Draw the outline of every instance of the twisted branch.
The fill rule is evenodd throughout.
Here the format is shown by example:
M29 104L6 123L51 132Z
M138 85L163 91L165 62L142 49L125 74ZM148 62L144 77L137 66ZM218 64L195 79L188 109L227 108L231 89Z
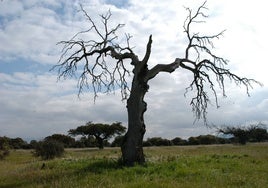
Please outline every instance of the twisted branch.
M186 34L188 40L188 44L185 51L185 56L181 63L180 67L188 70L193 73L193 79L190 84L186 89L185 95L188 91L196 90L196 95L191 100L190 105L192 106L192 110L195 114L197 121L201 118L207 123L206 114L207 116L207 107L210 102L209 91L210 90L215 98L215 104L219 108L218 97L215 87L215 83L217 83L222 92L222 96L226 96L225 89L225 81L227 77L230 80L235 82L236 85L242 85L246 87L246 92L249 97L249 90L252 86L253 83L260 85L262 85L261 83L253 79L249 79L244 77L241 77L231 72L225 67L228 63L228 60L218 56L213 53L212 50L214 47L213 40L219 38L224 35L225 30L215 35L207 36L203 36L198 33L191 34L191 27L193 23L203 23L204 21L196 20L201 18L205 18L209 17L202 11L208 8L205 7L206 2L204 2L193 15L192 9L187 8L189 13L185 21L184 26L184 31ZM216 82L211 79L214 77L216 78ZM205 59L201 59L201 57L209 57ZM196 59L192 60L191 57L196 57Z
M117 31L122 28L125 24L119 24L111 28L107 25L112 15L110 11L103 15L100 15L100 19L103 27L103 29L98 28L94 21L81 6L81 10L86 18L89 22L90 28L84 31L82 31L73 36L70 40L57 43L63 45L62 54L57 65L55 65L52 69L58 68L58 78L65 78L74 76L78 69L82 70L78 80L79 96L85 88L93 90L94 94L94 101L96 98L98 93L100 92L109 93L120 87L122 99L126 99L129 88L128 87L126 78L130 73L124 64L124 60L129 59L133 62L137 62L137 58L133 52L129 44L131 37L130 35L126 35L126 44L123 48L118 41ZM94 40L85 41L78 38L83 33L91 33L97 36ZM111 63L109 57L116 60L116 63Z

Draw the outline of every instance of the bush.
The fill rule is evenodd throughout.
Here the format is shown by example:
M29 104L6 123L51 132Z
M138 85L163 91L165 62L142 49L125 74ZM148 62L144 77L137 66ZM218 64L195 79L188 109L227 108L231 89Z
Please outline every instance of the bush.
M6 137L0 137L0 160L2 160L9 155L9 150L8 141Z
M54 140L44 140L46 141L42 141L37 144L35 150L34 155L38 157L40 157L45 160L47 160L52 159L56 157L60 157L62 156L64 152L64 148L63 144Z

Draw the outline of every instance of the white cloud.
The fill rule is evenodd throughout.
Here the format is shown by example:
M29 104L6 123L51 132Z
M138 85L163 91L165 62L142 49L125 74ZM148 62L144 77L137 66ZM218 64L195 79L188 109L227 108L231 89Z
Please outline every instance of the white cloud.
M30 62L52 65L56 63L59 57L60 46L56 46L56 42L70 39L75 33L88 27L83 15L77 11L79 2L83 3L84 7L95 20L99 19L98 14L103 13L111 7L112 15L111 25L127 23L121 34L128 31L133 37L131 44L135 46L134 51L142 58L145 50L149 35L153 33L153 41L150 67L158 63L170 63L177 57L183 56L186 43L182 27L187 14L183 5L196 8L204 1L161 1L137 1L133 0L124 6L105 5L104 1L52 1L14 1L0 2L0 36L0 65L10 62L18 64L21 58ZM65 133L70 129L89 121L110 123L116 121L122 121L125 126L127 121L126 104L120 101L120 92L113 95L101 94L94 105L92 93L84 93L79 101L77 97L76 80L71 79L56 83L56 72L40 74L40 70L31 73L18 70L14 67L15 72L5 73L0 73L0 135L29 138L39 138L55 133ZM207 13L211 15L207 22L198 26L200 32L214 34L227 28L224 37L215 42L217 54L221 55L230 60L230 68L239 74L255 78L267 85L266 72L267 67L265 63L268 39L266 37L267 29L266 24L268 17L263 1L207 1L208 9ZM182 70L178 70L172 74L163 73L150 82L150 89L145 98L149 108L145 114L147 129L146 137L159 136L170 138L178 136L185 138L190 136L211 133L201 122L193 125L194 118L189 104L191 94L184 97L185 88L191 80L191 75ZM251 121L267 121L267 86L262 88L257 87L252 93L252 97L247 98L244 88L239 88L227 82L226 87L228 98L219 97L221 108L210 107L208 116L210 122L217 125L228 124L241 124Z

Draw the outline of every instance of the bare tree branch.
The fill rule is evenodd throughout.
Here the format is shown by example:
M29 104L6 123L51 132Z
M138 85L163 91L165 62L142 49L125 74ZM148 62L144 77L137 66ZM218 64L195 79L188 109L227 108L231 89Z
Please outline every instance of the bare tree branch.
M249 95L249 88L252 88L253 83L260 85L262 85L261 83L253 79L250 79L238 76L230 71L224 67L228 64L228 60L218 56L213 53L212 50L214 47L213 40L217 39L223 35L225 31L223 31L215 35L207 36L203 36L198 33L191 33L191 27L193 23L200 23L205 22L197 19L209 17L202 10L207 9L204 2L193 15L192 11L188 7L187 9L189 13L185 21L184 26L184 32L187 34L188 44L185 51L185 59L183 59L180 67L188 69L189 71L193 73L193 79L190 84L186 89L186 93L190 90L196 91L196 95L192 99L190 103L192 107L192 109L196 116L197 120L201 118L207 123L206 117L208 104L210 103L209 90L210 90L215 98L215 103L217 107L219 107L218 98L213 78L216 78L216 82L222 91L222 95L226 97L225 90L225 81L227 77L230 80L235 82L235 84L245 86L247 94ZM183 67L183 63L188 64L193 69L189 69L189 67ZM192 56L197 58L195 60L191 60ZM200 59L203 57L209 57L205 59Z
M145 78L145 81L148 81L153 78L159 73L162 72L166 72L171 73L177 69L180 65L181 63L181 59L177 58L176 59L173 63L167 64L158 64L148 71L148 72Z
M124 24L119 24L109 29L108 22L112 15L110 11L103 15L99 15L104 29L98 28L94 21L81 6L81 10L90 24L90 28L75 35L69 40L60 42L57 44L63 45L62 54L57 65L56 65L51 69L56 69L57 67L59 78L65 78L74 76L78 68L82 68L82 72L79 77L78 85L79 91L79 95L81 94L84 88L92 89L96 98L98 92L110 92L120 87L121 91L122 99L126 99L129 88L128 87L126 78L130 73L124 64L124 60L129 59L133 64L138 61L129 44L131 37L130 35L126 35L126 44L123 48L117 41L118 37L116 32L124 26ZM90 41L81 40L77 37L85 33L89 33L96 34L100 40L88 40ZM117 61L115 62L110 62L109 56Z
M230 71L224 66L228 65L228 60L216 55L212 51L214 47L213 40L219 38L224 35L225 30L217 34L209 36L203 36L198 33L192 33L191 28L192 24L203 23L202 18L207 18L208 16L202 11L208 9L205 7L206 1L194 13L190 8L186 8L188 15L184 23L184 31L188 40L188 45L186 46L184 58L176 58L174 62L169 64L159 64L149 70L145 80L149 80L155 77L158 73L163 72L167 72L171 73L180 67L189 71L193 74L193 79L190 83L189 87L186 88L185 94L190 91L194 91L196 92L195 96L191 100L190 105L192 106L192 110L195 114L196 120L203 119L206 125L208 120L206 119L208 106L211 102L210 97L210 92L214 97L216 106L219 107L218 96L215 84L216 83L221 90L223 96L226 96L225 89L225 82L226 78L233 82L237 85L242 85L246 88L246 92L249 97L249 89L252 88L252 84L263 85L256 80L238 76ZM214 77L217 81L215 82Z
M206 119L208 104L211 103L211 93L215 101L216 106L219 107L218 96L216 89L219 87L223 96L226 96L225 89L225 85L226 79L233 81L237 85L245 86L247 95L253 84L263 85L261 83L253 79L238 76L225 67L228 65L228 60L213 53L214 45L213 41L223 36L225 30L213 35L202 35L199 33L193 33L191 29L193 24L204 23L203 19L208 17L204 12L207 8L205 7L206 1L196 11L186 8L188 15L185 20L183 27L188 42L185 49L184 57L176 58L174 62L167 64L158 64L149 70L148 63L150 57L152 44L152 35L150 35L146 48L146 52L142 61L139 61L138 57L132 50L130 43L131 35L125 34L126 43L122 46L119 42L117 33L125 24L118 24L111 28L108 22L112 15L110 11L100 16L102 27L98 27L96 23L81 6L81 10L89 23L89 29L80 32L75 35L69 40L57 43L63 45L62 54L57 65L52 68L57 68L59 77L64 79L70 76L74 76L78 69L83 71L79 75L78 87L80 95L84 88L93 90L96 99L98 92L106 92L108 93L120 88L121 90L122 99L127 99L130 90L127 81L127 77L130 73L126 65L126 60L130 60L130 64L134 66L133 73L137 82L136 84L143 85L146 91L148 87L147 82L161 72L166 72L171 73L180 67L188 71L193 74L192 79L186 90L185 94L190 91L196 91L195 95L191 100L190 104L197 120L202 118L206 124ZM79 36L86 33L94 34L96 38L87 41L79 39Z

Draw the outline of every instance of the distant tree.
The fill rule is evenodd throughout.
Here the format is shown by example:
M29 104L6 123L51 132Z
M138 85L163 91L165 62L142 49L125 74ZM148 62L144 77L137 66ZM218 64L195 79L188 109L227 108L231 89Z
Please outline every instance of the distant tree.
M172 145L186 145L187 144L187 140L182 139L182 138L177 137L173 139L170 141L174 144Z
M252 125L248 128L249 136L249 141L252 142L259 142L268 141L268 134L267 130L263 124L258 124L256 125Z
M8 138L6 137L0 137L0 160L2 160L6 158L9 154L9 147Z
M235 143L236 142L237 142L243 145L246 144L249 134L248 136L248 131L241 127L224 127L226 128L219 129L218 132L226 135L230 135L234 136Z
M118 137L115 137L114 141L111 143L111 147L120 147L121 146L123 142L124 136L117 136Z
M9 145L14 149L27 149L28 147L28 143L21 138L17 137L18 138L13 138L9 139Z
M197 139L199 143L199 144L204 145L217 144L217 137L213 135L201 135L197 137Z
M57 141L53 140L46 140L38 142L38 143L35 148L35 151L33 152L34 156L39 157L40 157L44 160L48 160L53 159L57 157L61 157L64 153L64 148L63 144Z
M200 144L198 138L196 137L189 137L188 140L188 145L199 145Z
M231 140L227 138L219 137L217 137L217 143L220 144L230 144L231 142Z
M151 137L153 138L148 138L143 144L143 146L171 146L172 144L172 142L170 140L162 138L163 137Z
M31 140L29 144L29 147L32 149L36 148L36 147L38 143L39 142L35 140Z
M117 89L121 89L122 99L127 99L128 123L128 130L126 134L121 148L123 163L131 167L135 163L144 163L145 161L142 145L146 128L144 120L144 114L148 108L144 98L149 88L149 81L153 79L163 72L171 73L178 69L188 72L191 76L186 92L195 91L190 103L193 112L197 119L203 119L206 125L207 108L211 101L211 95L214 100L218 108L218 97L219 93L226 97L225 86L226 79L234 82L235 84L245 86L247 94L253 83L261 84L253 79L241 77L231 72L227 66L228 62L226 59L215 54L213 40L219 38L223 35L224 31L210 35L203 35L198 31L194 31L193 24L204 23L203 18L208 17L205 13L206 7L204 2L196 11L186 8L188 15L185 20L183 27L185 35L185 48L178 49L177 57L171 62L159 62L155 65L149 67L149 62L152 49L152 35L149 35L144 57L140 58L137 53L133 51L133 46L130 45L131 36L127 34L121 37L117 35L123 33L118 31L125 25L123 24L112 25L110 19L112 15L110 11L106 14L100 15L100 24L93 20L93 16L90 16L81 5L81 10L89 24L88 29L77 33L71 39L59 42L63 46L62 53L58 63L53 69L57 69L59 78L65 78L75 76L79 77L78 81L79 95L86 87L94 91L95 100L99 92L104 92L109 93ZM132 75L132 83L128 82L128 75ZM95 36L91 38L86 38L86 36ZM94 35L87 35L89 33Z
M17 138L1 137L4 138L5 142L7 142L8 145L10 149L27 149L29 148L29 144L21 138L17 137Z
M234 126L229 126L222 128L218 128L218 133L220 134L231 135L233 136L235 141L243 145L247 143L245 142L252 141L257 141L259 142L267 140L267 130L261 126L263 125L259 123L259 124L248 126L250 127Z
M97 147L97 142L94 136L82 136L80 139L76 140L75 145L76 148L93 147Z
M69 147L73 147L75 143L75 139L69 136L60 134L54 134L50 136L48 136L44 139L47 140L54 140L63 144L64 146L64 147L68 148Z
M122 126L120 122L117 122L110 125L109 124L105 124L88 122L84 125L80 126L75 129L72 129L68 131L70 135L75 136L79 135L86 136L94 136L97 142L99 149L103 149L104 148L104 144L106 140L116 135L120 135L124 133L126 129L126 128Z

